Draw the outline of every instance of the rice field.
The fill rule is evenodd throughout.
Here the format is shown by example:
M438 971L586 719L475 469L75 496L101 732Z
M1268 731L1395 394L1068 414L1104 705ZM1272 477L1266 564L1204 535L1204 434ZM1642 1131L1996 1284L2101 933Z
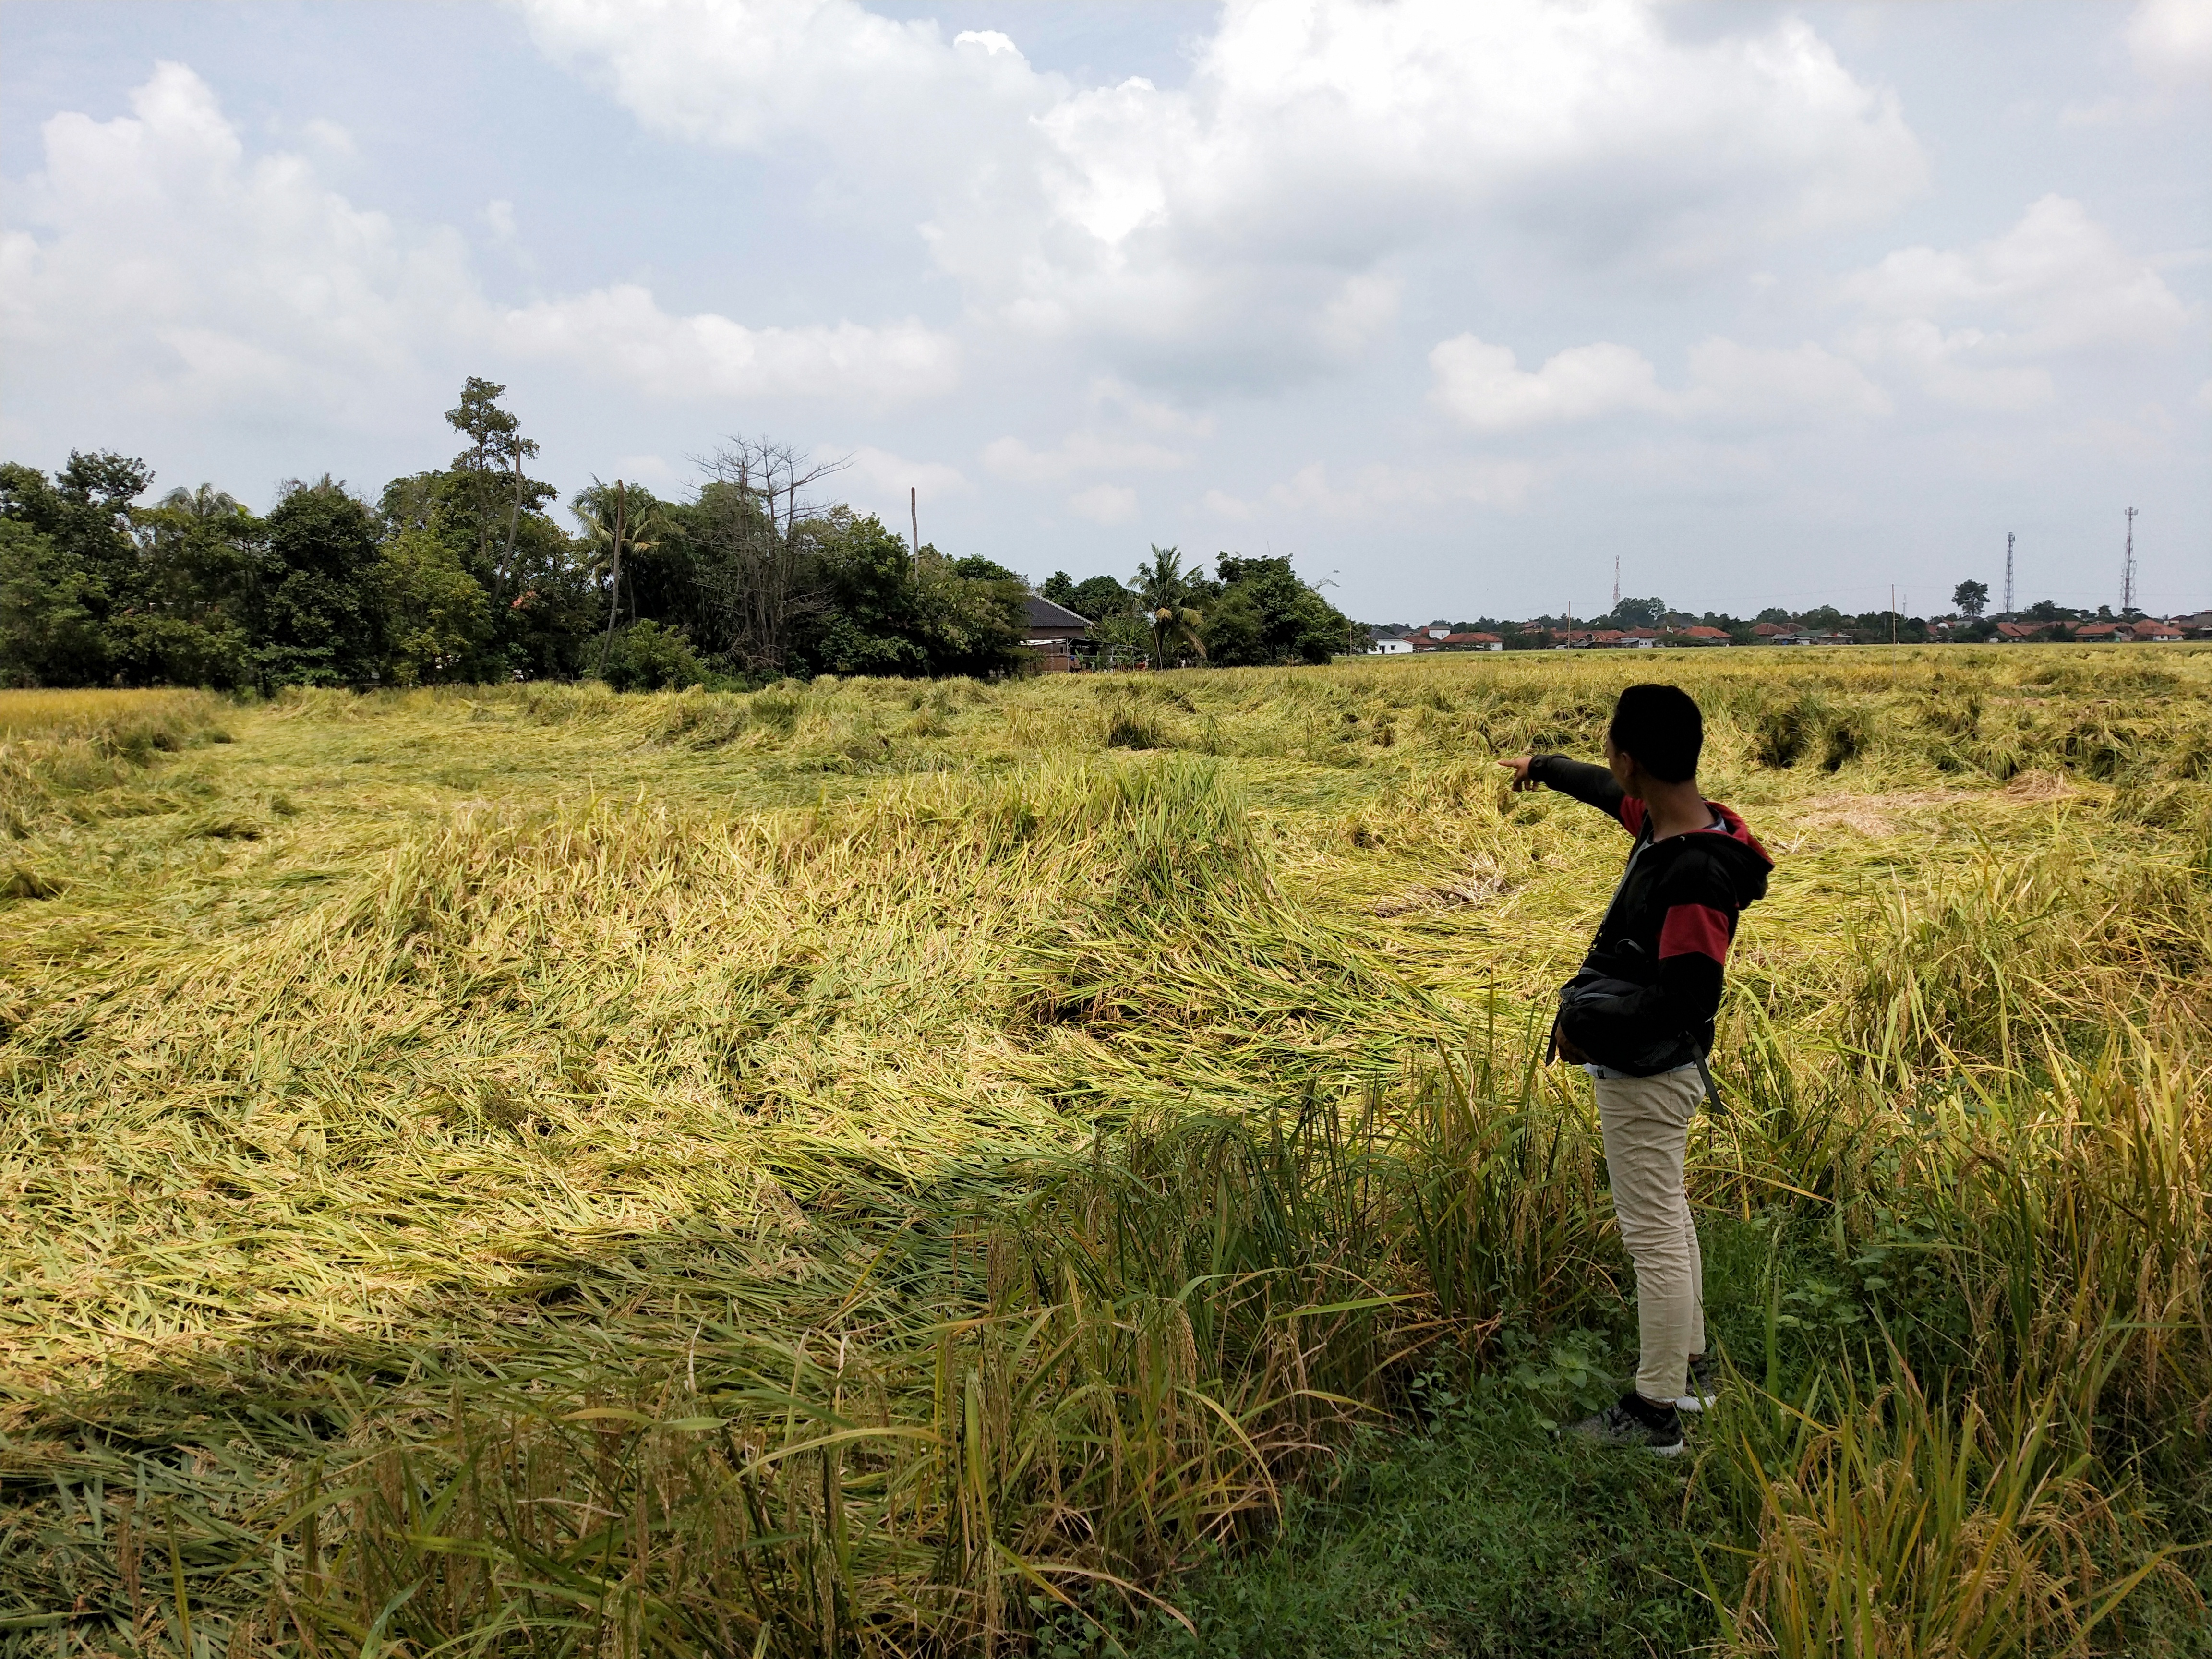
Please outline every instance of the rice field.
M1534 1437L1633 1370L1628 1288L1584 1080L1540 1062L1550 990L1572 969L1625 851L1619 832L1563 796L1505 794L1495 756L1594 747L1619 684L1664 670L1707 710L1706 792L1740 807L1778 858L1771 898L1746 915L1714 1066L1728 1103L1691 1143L1730 1389L1680 1468L1638 1473L1699 1563L1674 1592L1703 1644L1735 1655L2202 1654L2212 1564L2212 653L2180 647L1516 655L983 684L817 679L737 696L533 685L228 702L196 693L0 693L0 1642L7 1653L858 1655L1227 1651L1184 1591L1294 1548L1299 1506L1478 1407ZM1609 1652L1668 1650L1595 1613ZM1499 1652L1601 1651L1524 1632ZM1416 1617L1404 1651L1454 1650Z

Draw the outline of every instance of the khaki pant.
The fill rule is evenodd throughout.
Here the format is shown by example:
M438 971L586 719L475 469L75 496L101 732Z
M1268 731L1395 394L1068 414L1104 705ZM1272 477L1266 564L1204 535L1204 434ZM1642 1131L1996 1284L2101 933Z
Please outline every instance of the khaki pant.
M1594 1077L1592 1080L1620 1231L1634 1264L1641 1346L1636 1391L1652 1401L1672 1402L1685 1391L1687 1358L1705 1349L1701 1253L1683 1182L1688 1125L1704 1092L1701 1074L1692 1066L1649 1078Z

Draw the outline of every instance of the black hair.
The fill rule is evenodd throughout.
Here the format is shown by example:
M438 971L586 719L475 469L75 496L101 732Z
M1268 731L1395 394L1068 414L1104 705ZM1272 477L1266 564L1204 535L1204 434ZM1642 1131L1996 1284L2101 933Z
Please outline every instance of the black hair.
M1650 776L1668 783L1686 782L1694 776L1702 747L1703 726L1701 713L1693 699L1677 686L1658 684L1638 684L1621 691L1607 731L1613 747L1631 756Z

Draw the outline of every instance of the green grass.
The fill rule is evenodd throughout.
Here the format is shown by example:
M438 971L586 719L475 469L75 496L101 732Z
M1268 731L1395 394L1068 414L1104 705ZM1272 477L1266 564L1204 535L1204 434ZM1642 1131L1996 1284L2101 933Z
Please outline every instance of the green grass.
M1333 1651L2196 1652L2212 1513L2209 1012L2212 1012L2212 653L1949 650L1670 656L1709 712L1708 792L1742 807L1782 861L1740 937L1717 1070L1733 1105L1692 1147L1740 1410L1702 1431L1694 1468L1633 1473L1554 1447L1547 1425L1620 1384L1632 1329L1585 1085L1535 1063L1547 1012L1619 869L1620 835L1564 798L1502 794L1495 756L1594 745L1616 685L1651 663L1543 656L980 684L820 681L737 696L537 687L70 708L0 706L9 896L0 900L0 1644L13 1650L889 1653L987 1650ZM2005 1563L1979 1601L1938 1594L1967 1557ZM1850 1589L1901 1587L1870 1614Z

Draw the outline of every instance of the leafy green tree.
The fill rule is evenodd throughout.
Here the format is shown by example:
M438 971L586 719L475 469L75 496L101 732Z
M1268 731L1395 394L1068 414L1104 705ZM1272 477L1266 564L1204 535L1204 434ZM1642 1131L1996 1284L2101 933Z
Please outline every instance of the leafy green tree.
M386 679L403 686L445 683L468 678L493 629L489 596L449 544L428 529L410 527L386 538L377 550L375 576L385 641Z
M1657 628L1668 615L1668 606L1658 597L1645 598L1623 598L1608 615L1584 625L1594 629L1605 628L1620 629Z
M360 684L377 678L380 655L378 525L368 507L326 475L314 484L293 480L267 520L268 543L252 598L253 675L264 690L283 684Z
M385 488L380 511L387 536L410 529L430 532L447 544L484 592L489 627L448 678L485 680L521 677L574 677L587 666L602 596L583 549L561 530L546 511L558 493L551 485L526 477L523 465L538 452L536 442L521 435L519 419L499 404L507 388L477 376L468 378L459 403L445 419L469 441L448 469L394 479Z
M226 689L246 684L252 676L249 624L252 589L265 549L266 526L233 497L206 483L191 490L173 489L155 507L131 512L138 557L125 591L108 617L108 649L116 674L128 683L196 684Z
M1099 575L1076 585L1070 609L1094 622L1134 615L1136 599L1126 586L1111 576Z
M1980 618L1989 603L1990 591L1988 583L1968 579L1955 586L1952 598L1953 603L1960 613L1970 618Z
M845 675L918 676L929 672L928 654L920 637L919 592L907 543L873 516L833 514L818 524L815 541L826 602L817 625L800 644L799 657L817 671Z
M453 516L475 539L477 571L495 601L509 600L520 585L514 559L525 514L538 511L558 493L552 487L525 477L523 464L538 453L538 443L520 434L519 418L498 404L507 387L474 375L466 378L459 404L446 413L446 421L470 441L452 464L447 500Z
M606 635L599 655L603 674L618 617L625 553L647 553L659 544L659 521L652 496L643 490L634 491L619 477L611 485L603 484L595 477L592 484L579 495L571 509L582 526L595 569L605 569L609 601Z
M108 452L71 452L67 465L49 479L39 470L12 463L0 464L0 517L33 532L39 541L11 534L9 566L0 575L7 588L0 672L19 684L82 684L107 682L115 673L107 626L112 612L129 597L136 571L137 550L130 533L131 503L149 486L153 475L142 460Z
M1296 576L1288 558L1247 558L1224 553L1216 562L1223 590L1206 612L1206 629L1211 660L1223 665L1264 665L1296 663L1323 663L1346 648L1352 623L1313 587Z
M872 515L862 517L841 510L816 520L814 529L826 599L803 654L819 672L887 676L964 674L983 678L1021 667L1027 588L1019 577L992 562L979 558L948 559L927 544L913 557L904 540Z
M1155 667L1168 664L1170 644L1187 648L1202 661L1207 654L1201 631L1205 616L1190 602L1196 595L1195 572L1183 569L1178 548L1151 545L1151 559L1139 563L1133 586L1151 626Z
M958 674L982 678L1012 672L1023 665L1022 642L1026 631L1027 584L1021 577L991 561L975 556L946 560L931 544L923 544L915 567L919 638L933 675Z
M107 664L106 641L97 612L103 599L95 580L79 558L58 547L52 537L15 517L0 518L0 687L78 686L103 679Z

